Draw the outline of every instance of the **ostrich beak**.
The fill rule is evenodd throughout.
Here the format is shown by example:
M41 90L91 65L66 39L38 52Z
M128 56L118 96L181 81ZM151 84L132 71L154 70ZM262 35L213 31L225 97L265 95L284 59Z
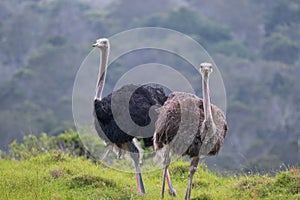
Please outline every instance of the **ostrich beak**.
M91 46L93 47L97 47L98 45L99 44L95 43Z

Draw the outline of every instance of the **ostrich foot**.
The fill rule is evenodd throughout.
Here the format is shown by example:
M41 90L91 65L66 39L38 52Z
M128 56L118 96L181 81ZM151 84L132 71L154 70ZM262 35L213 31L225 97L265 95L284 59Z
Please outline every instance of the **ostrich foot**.
M169 189L168 192L170 196L174 196L175 198L176 194L176 190L173 188L171 189Z
M147 194L146 193L145 191L143 192L138 192L138 196L142 196Z

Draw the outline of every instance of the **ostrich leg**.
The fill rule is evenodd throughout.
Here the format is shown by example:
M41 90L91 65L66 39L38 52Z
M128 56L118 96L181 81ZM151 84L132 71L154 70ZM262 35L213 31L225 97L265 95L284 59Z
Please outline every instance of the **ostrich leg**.
M100 160L101 162L105 162L104 161L109 154L112 150L113 149L113 145L108 145L107 148L108 148L106 152L104 154Z
M168 191L170 196L176 196L176 191L173 187L170 176L168 169L167 168L166 176L168 183L169 190Z
M169 150L170 152L169 147L170 146L167 146L165 151L164 154L163 168L162 179L161 195L161 199L164 199L165 183L166 176L168 179L169 177L168 168L170 163Z
M145 190L142 178L142 176L139 164L139 151L137 147L135 146L133 142L127 142L126 145L134 162L136 173L136 178L138 190L138 194L142 195L146 193Z
M165 198L164 197L165 184L165 180L167 177L168 186L169 190L168 191L169 195L174 196L176 196L176 191L173 187L169 171L168 172L169 163L170 165L169 151L169 147L167 146L165 151L164 154L163 170L162 181L161 195L161 199Z
M188 182L188 186L186 191L185 200L189 200L191 195L192 183L193 177L195 172L196 172L198 165L199 161L199 157L195 157L193 158L192 158L190 166L190 171L188 177L189 178Z

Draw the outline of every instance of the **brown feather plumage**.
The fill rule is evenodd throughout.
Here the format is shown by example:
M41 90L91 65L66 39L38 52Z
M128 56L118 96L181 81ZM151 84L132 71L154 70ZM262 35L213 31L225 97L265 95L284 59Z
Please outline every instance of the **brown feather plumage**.
M156 128L154 136L154 144L155 150L162 149L165 145L172 144L171 150L175 153L181 156L186 155L193 157L199 155L202 143L205 136L200 134L201 127L204 120L204 116L203 99L191 94L182 92L174 92L170 94L167 100L161 108L156 110L160 113L156 122ZM221 109L216 106L212 104L211 106L213 118L217 129L217 138L216 142L213 147L208 154L209 156L218 154L218 153L224 142L227 130L227 126L225 116ZM182 117L182 112L186 112L185 113L184 117L188 119L188 123L181 123ZM196 126L196 128L192 128L193 133L188 131L192 129L188 126ZM179 142L174 142L174 138L178 138ZM182 137L186 138L180 139ZM183 104L184 110L182 107ZM198 120L193 119L197 118Z

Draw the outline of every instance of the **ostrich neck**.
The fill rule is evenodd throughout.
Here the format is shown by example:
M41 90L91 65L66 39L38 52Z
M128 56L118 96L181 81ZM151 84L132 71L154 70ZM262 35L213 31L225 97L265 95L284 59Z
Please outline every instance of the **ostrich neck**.
M101 60L99 70L98 79L96 89L96 94L95 99L101 99L102 97L102 93L105 82L106 75L106 71L108 59L109 51L109 46L107 49L103 49L101 55Z
M213 122L213 120L211 106L210 98L209 93L209 87L208 85L209 79L208 75L204 75L202 81L203 79L202 85L203 83L203 103L204 107L205 121L209 122Z

